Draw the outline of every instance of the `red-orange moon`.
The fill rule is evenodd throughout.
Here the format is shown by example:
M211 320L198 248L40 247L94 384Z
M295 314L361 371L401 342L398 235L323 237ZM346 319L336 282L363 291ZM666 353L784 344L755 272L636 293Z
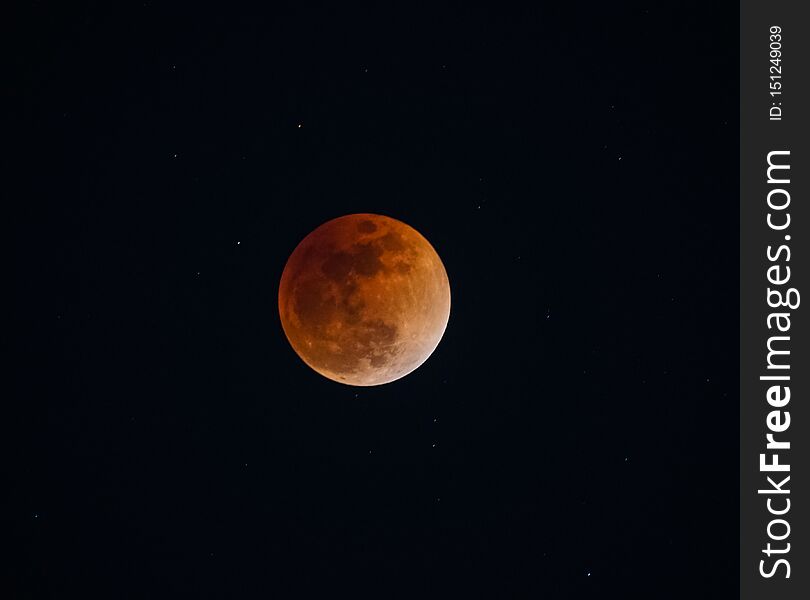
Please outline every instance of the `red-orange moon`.
M374 214L352 214L328 221L307 235L295 249L286 264L281 279L278 299L282 327L292 347L304 362L321 375L340 383L357 386L371 386L389 383L407 375L423 364L437 347L447 326L450 310L450 288L446 271L437 253L428 241L413 228L393 218Z

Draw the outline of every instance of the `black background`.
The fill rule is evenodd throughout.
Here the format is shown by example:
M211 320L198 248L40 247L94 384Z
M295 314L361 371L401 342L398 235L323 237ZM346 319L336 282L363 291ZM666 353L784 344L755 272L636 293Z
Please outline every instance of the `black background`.
M414 596L529 597L737 597L738 96L738 5L730 3L532 5L517 9L409 3L398 8L188 6L118 2L107 4L35 4L12 14L19 40L11 53L13 120L24 134L15 150L24 185L13 200L16 372L6 508L13 543L12 598L306 597L325 586L334 593L370 588L381 598L414 585ZM343 387L311 372L294 354L281 330L275 303L284 260L304 235L329 218L355 212L389 214L415 227L437 248L450 276L454 304L448 329L436 353L412 376L378 388Z

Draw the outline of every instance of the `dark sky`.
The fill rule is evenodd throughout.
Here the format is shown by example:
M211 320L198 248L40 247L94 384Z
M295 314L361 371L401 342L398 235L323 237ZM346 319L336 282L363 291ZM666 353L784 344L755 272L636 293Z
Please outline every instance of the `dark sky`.
M13 204L15 377L10 458L2 519L10 526L12 598L309 598L318 587L337 597L370 588L380 599L414 586L412 597L563 598L732 598L737 596L738 490L738 5L734 3L528 3L521 9L407 3L394 8L298 7L176 6L125 2L34 4L11 15L19 38L11 57L12 118L25 134L16 151L25 184ZM409 223L429 239L444 260L453 293L452 315L443 342L425 365L399 382L375 388L351 388L323 379L298 360L281 331L275 298L284 262L304 235L330 218L353 212L383 213Z

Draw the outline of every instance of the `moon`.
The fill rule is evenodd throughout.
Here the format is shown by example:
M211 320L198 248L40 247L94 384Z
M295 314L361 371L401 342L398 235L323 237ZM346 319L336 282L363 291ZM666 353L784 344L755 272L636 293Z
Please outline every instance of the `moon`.
M306 364L323 376L340 383L355 386L375 386L395 381L412 372L425 362L437 347L447 327L451 302L449 280L441 259L429 242L409 225L390 217L374 214L352 214L328 221L307 235L294 250L284 268L279 286L278 303L282 327L293 349Z

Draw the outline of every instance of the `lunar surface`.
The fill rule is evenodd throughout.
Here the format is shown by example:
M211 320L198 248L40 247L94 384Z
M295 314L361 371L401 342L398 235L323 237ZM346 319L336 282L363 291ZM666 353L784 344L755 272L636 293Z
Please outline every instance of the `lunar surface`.
M279 291L279 311L284 332L296 353L315 371L332 380L353 386L374 386L394 381L414 371L430 356L440 342L448 322L450 310L450 287L445 269L437 253L426 239L411 227L395 219L375 214L352 214L326 222L304 238L291 255L283 271Z

